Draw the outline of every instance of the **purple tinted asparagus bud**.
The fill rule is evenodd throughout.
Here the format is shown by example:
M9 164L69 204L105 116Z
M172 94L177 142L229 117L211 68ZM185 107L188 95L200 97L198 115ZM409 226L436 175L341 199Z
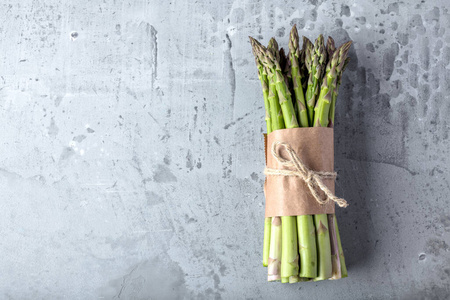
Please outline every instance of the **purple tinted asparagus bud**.
M327 56L326 48L325 48L323 35L319 35L319 36L315 42L314 47L311 53L311 63L307 65L309 73L309 78L306 93L306 99L305 99L308 111L309 125L313 127L314 115L314 107L317 99L319 95L320 83L325 67Z
M290 34L289 49L289 59L291 63L291 73L294 95L295 93L295 101L297 109L296 113L301 127L308 127L309 124L306 105L304 95L302 83L301 63L301 58L302 54L299 48L299 38L296 26L294 25L292 29Z

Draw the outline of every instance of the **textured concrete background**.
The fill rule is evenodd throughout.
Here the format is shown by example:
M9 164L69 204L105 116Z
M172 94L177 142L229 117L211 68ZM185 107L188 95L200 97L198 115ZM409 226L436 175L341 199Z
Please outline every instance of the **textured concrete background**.
M281 3L250 1L147 2L143 1L39 1L2 1L0 12L0 299L345 299L448 299L450 295L450 150L449 133L450 97L450 13L447 1L285 1ZM263 223L263 166L262 133L264 129L262 95L247 35L252 35L266 43L274 35L285 47L291 25L296 23L301 34L313 39L320 33L331 35L340 43L352 38L351 62L344 77L337 108L336 145L337 193L352 204L337 212L349 273L346 280L286 285L266 283L266 269L261 266Z

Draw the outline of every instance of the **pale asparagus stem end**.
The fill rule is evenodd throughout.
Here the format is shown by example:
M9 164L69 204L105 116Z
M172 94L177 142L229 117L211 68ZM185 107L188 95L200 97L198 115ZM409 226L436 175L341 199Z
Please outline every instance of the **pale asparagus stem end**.
M299 263L298 265L299 258L297 236L297 231L296 216L281 216L282 224L282 243L281 266L281 276L284 277L298 276L299 270Z
M271 231L270 248L269 252L268 269L268 281L281 280L281 240L282 236L281 233L281 217L272 217Z
M330 231L331 257L332 255L332 275L331 279L340 279L341 277L341 272L340 259L338 247L337 236L334 223L334 214L329 214L327 215L328 219L328 227Z
M266 267L268 266L270 246L270 240L271 226L272 218L270 217L266 217L265 219L264 228L263 255L263 266Z
M336 233L338 245L339 254L340 258L341 270L342 278L346 278L348 275L348 274L345 262L345 258L343 252L338 226L336 215L334 215L334 222Z

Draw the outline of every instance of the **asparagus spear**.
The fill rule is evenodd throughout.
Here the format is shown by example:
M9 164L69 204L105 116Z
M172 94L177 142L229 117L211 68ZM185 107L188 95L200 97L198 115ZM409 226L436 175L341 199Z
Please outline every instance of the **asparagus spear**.
M256 45L257 41L251 37L250 38L249 36L252 47L253 53L255 57L255 60L258 71L258 76L261 82L262 87L263 91L263 95L265 108L265 117L267 129L267 133L270 133L272 128L271 123L270 110L270 106L268 98L269 94L269 85L266 71L258 56Z
M272 218L270 217L266 217L265 220L264 227L264 231L263 250L263 266L266 267L268 266L269 262L270 241L271 231L271 226Z
M335 215L333 214L329 214L327 215L328 219L328 225L330 232L331 257L332 263L332 275L331 279L340 279L342 276L341 269L341 265L338 247L337 237L337 233L335 225Z
M318 273L314 280L322 280L330 278L332 274L331 248L328 224L328 219L326 214L313 215L316 229L316 240L318 251ZM310 77L308 83L308 92L318 87L317 82L314 87L313 81L319 75L320 75L322 64L319 64L319 58L324 57L317 54L325 52L323 45L323 36L320 36L316 41L314 51L315 51L314 60L310 65L309 72L310 70ZM311 120L314 121L312 126L320 126L325 118L328 122L328 114L324 115L322 111L316 110L314 116L312 110L309 116L315 117ZM315 106L315 99L313 94L310 99L307 94L308 113L310 112L311 104ZM330 68L327 73L331 72L333 64L329 63ZM322 84L326 84L329 82L327 81Z
M290 35L289 48L290 50L289 54L289 58L291 63L291 74L296 102L298 111L298 119L301 127L308 127L308 118L305 101L302 85L302 76L300 72L300 67L299 63L300 61L299 38L297 30L296 25L294 25L291 31Z
M329 111L332 100L332 95L337 83L336 69L337 59L336 59L335 63L333 58L327 66L326 74L323 79L320 93L314 109L314 118L313 125L319 127L324 127L328 126L329 120Z
M315 105L319 92L320 86L320 82L325 68L327 53L325 48L323 35L319 35L314 44L314 48L311 52L311 56L305 55L305 62L308 69L309 75L305 101L307 105L308 111L309 123L312 127L314 118L313 115Z
M345 261L341 244L340 237L337 225L337 219L335 214L331 215L328 215L329 227L335 229L332 235L332 258L333 274L332 279L344 278L348 276ZM336 87L333 92L332 97L332 101L330 109L329 118L329 122L328 126L333 128L334 124L335 105L338 94L338 90L341 82L342 74L348 64L350 59L347 57L344 61L342 68L339 66L337 69L337 83Z
M286 127L289 128L294 128L298 127L297 119L295 114L290 92L280 65L280 53L273 47L272 47L266 51L265 60L261 61L270 71L271 76L270 81L275 82L276 88ZM281 271L282 282L288 282L291 276L298 276L298 259L297 238L296 217L288 216L281 217L282 232L282 236L281 240L282 244ZM294 281L297 279L293 277L290 281Z
M266 70L260 60L259 55L258 49L262 48L263 46L259 44L256 40L249 36L252 47L253 53L255 57L255 61L258 69L258 75L262 85L265 108L265 116L267 128L267 134L271 133L272 129L270 113L269 92L269 85ZM263 266L267 267L268 265L270 244L270 240L271 226L272 218L268 217L265 220L264 230L263 253Z
M286 128L294 128L298 127L297 119L295 114L290 92L281 69L278 57L279 57L279 51L273 48L271 49L268 48L264 57L263 63L268 70L270 75L269 80L275 82L277 92Z
M284 66L281 62L280 66L282 69L283 74L285 78L285 81L291 95L295 94L294 87L293 88L292 74L291 67L292 69L290 58L290 54L288 51L288 53L285 57L284 62ZM295 115L298 116L298 107L297 103L294 98L292 99ZM281 51L282 49L284 54L284 52L283 48L281 48L280 53L280 58L281 56Z
M314 126L319 126L324 127L328 126L330 119L330 114L329 112L332 105L332 98L335 90L337 90L337 83L338 77L340 77L342 73L348 53L350 47L352 42L350 41L341 46L334 52L332 57L328 63L325 74L322 80L322 84L320 92L314 111ZM334 120L334 111L333 113L333 122Z
M282 243L281 266L281 276L283 282L283 278L288 278L288 281L296 282L296 279L298 282L299 266L298 262L299 258L297 239L297 230L296 217L288 216L281 216L282 226Z
M284 282L294 283L299 282L300 279L298 275L299 269L298 262L299 258L297 245L296 224L296 218L288 216L281 216L282 224L282 239L281 282L286 283ZM291 84L292 80L290 59L286 55L282 47L279 52L279 60L280 68L284 77L284 81L288 90L292 95L292 88ZM294 101L294 110L296 110L296 106ZM294 115L298 115L296 111Z
M337 219L335 215L334 216L334 220L335 230L337 234L337 238L338 248L340 260L341 274L341 278L344 278L348 276L347 269L345 264L345 260L341 243L341 241L338 228Z
M294 92L298 109L298 115L301 128L302 127L308 127L309 125L303 90L302 81L304 81L302 76L301 67L305 68L304 74L306 74L306 68L304 63L306 54L310 55L309 51L312 49L312 43L305 37L303 37L303 48L301 53L299 49L299 38L296 26L294 25L291 31L289 45L289 56L291 63L291 70ZM312 215L303 215L301 216L297 216L298 236L300 259L300 269L299 276L313 278L317 276L317 257L315 237L315 229Z
M330 237L329 232L327 214L319 214L314 216L314 220L316 229L316 233L318 253L318 273L316 278L314 278L315 281L320 280L324 280L332 277L331 247L330 242Z
M268 264L268 281L274 281L281 280L280 272L281 270L281 249L282 243L281 245L282 240L281 227L282 222L280 217L272 217L271 231L270 246L270 250Z
M329 36L327 42L326 46L327 50L327 53L329 61L331 61L333 55L336 50L335 43L334 39L333 38ZM331 122L331 116L332 112L331 113L332 108L334 110L334 107L331 106L330 109L330 121ZM339 86L339 77L338 79L338 84ZM329 125L330 128L332 125L330 126L331 123L330 122ZM334 94L333 92L332 99ZM333 112L333 117L334 115L334 111ZM338 86L337 86L336 90L337 90ZM332 104L333 106L333 103Z
M270 110L272 126L272 131L286 128L285 125L277 91L276 83L274 79L274 75L271 69L267 67L265 63L266 57L266 53L269 52L273 53L276 56L278 53L278 45L275 39L273 37L269 42L267 49L262 46L257 48L259 57L265 68L268 75L269 85L269 98Z
M272 217L271 240L270 238L268 281L272 281L281 280L281 249L282 245L281 226L281 217ZM269 83L269 100L271 107L271 116L276 117L276 122L272 122L272 131L286 128L285 125L279 99L274 75L272 70L265 65L265 68L268 73ZM269 42L267 50L261 49L260 53L262 60L263 65L265 63L266 53L269 52L274 54L279 60L278 45L276 41L273 37Z
M271 70L266 67L264 63L265 57L265 53L268 51L275 51L272 49L279 46L276 43L275 39L271 39L271 40L267 49L256 40L252 38L251 39L253 42L254 48L254 52L257 56L259 60L264 66L265 74L267 74L267 77L269 85L268 99L269 105L269 111L271 122L271 131L277 130L285 128L283 117L280 106L276 89L276 83L272 80L273 78Z
M300 277L315 278L317 275L317 257L316 238L316 234L313 217L312 215L303 215L297 216L298 236L299 249L300 259L300 270L299 275Z
M274 281L282 279L280 275L281 267L281 217L274 217L265 219L265 233L263 257L263 264L268 251L268 259L267 263L268 269L268 281ZM269 51L277 55L278 45L275 39L272 38L269 43L267 49L257 41L253 39L254 49L259 61L263 63L265 72L268 76L269 86L269 90L268 99L270 111L269 113L271 118L271 131L277 130L285 128L284 121L279 102L277 93L276 84L271 70L264 65L265 55ZM270 228L268 226L270 220Z
M302 87L304 91L306 91L308 78L309 79L307 62L310 62L311 50L313 49L313 45L311 41L303 35L303 44L301 52L300 61L300 68L302 79Z
M290 58L289 60L290 53L288 53L287 56L286 63L284 69L284 74L286 79L286 83L288 86L291 95L295 95L295 94L292 77L292 68ZM292 99L294 108L295 115L298 116L299 114L297 102L295 99Z
M347 57L344 62L342 69L339 73L338 71L337 80L337 84L336 88L333 92L332 97L332 101L330 109L329 118L329 127L333 127L334 126L335 112L335 105L338 94L338 91L341 83L342 75L343 72L347 66L351 58Z

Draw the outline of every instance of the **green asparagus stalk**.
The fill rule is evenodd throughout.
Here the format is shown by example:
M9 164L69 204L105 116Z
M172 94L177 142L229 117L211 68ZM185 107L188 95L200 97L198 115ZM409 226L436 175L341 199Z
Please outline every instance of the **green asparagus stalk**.
M298 127L297 119L295 114L290 91L280 65L280 54L274 47L271 47L266 51L265 60L262 61L272 76L268 79L276 83L276 89L283 115L286 128L294 128ZM282 239L281 274L282 282L288 282L291 276L298 276L299 269L298 264L297 234L296 217L290 216L282 216ZM291 281L295 281L297 279L292 278Z
M309 122L310 126L313 126L314 116L313 116L315 104L319 93L320 85L320 81L322 77L325 67L327 57L327 53L325 48L323 35L319 35L314 44L314 48L311 53L311 56L306 55L305 59L305 63L308 68L309 75L306 93L306 98L305 100L307 105Z
M300 259L300 269L299 276L307 278L313 278L317 277L317 259L316 236L316 232L312 215L303 215L297 216L298 238L299 249Z
M267 68L264 64L265 56L266 51L275 51L274 48L278 46L275 39L271 39L271 40L267 49L256 40L251 38L254 53L258 58L259 62L263 63L265 73L267 76L269 87L268 95L269 113L271 121L271 131L277 130L285 128L283 117L280 106L276 89L276 83L272 80L273 76L270 72L271 70Z
M348 276L347 267L346 269L345 259L342 248L340 236L338 228L337 219L335 215L334 216L334 222L337 239L339 255L340 259L341 274L341 278L344 278Z
M266 267L268 266L269 262L270 241L271 231L271 226L272 218L270 217L266 217L265 220L264 227L264 231L263 250L263 266Z
M334 120L334 110L332 113L332 118L331 119L330 111L332 105L332 100L335 90L337 90L337 80L341 77L343 69L346 64L348 52L352 42L350 41L341 46L334 52L332 57L328 62L325 74L322 80L322 84L320 92L315 108L314 122L314 126L318 126L323 127L329 126L330 119Z
M294 281L297 279L292 277L298 277L299 271L299 267L298 263L299 259L298 247L297 238L297 230L296 217L288 216L281 216L282 224L282 238L281 273L282 279L287 277L289 281Z
M332 62L333 56L336 50L335 43L334 39L333 38L329 36L327 40L326 46L328 59L329 59L327 66L326 72L328 72L330 67L330 63ZM333 104L332 101L329 109L330 111L330 118L329 118L331 121L331 110L335 108L332 107ZM337 91L337 88L333 90L332 97L333 99L334 92ZM332 127L329 122L329 127ZM330 82L327 82L327 86L328 88L328 83ZM320 99L320 95L319 93L319 97Z
M263 63L269 71L270 75L269 79L271 82L275 82L276 88L277 93L283 116L284 121L286 128L297 128L298 124L293 105L290 92L288 86L285 81L285 78L283 74L277 57L279 57L279 53L277 50L273 51L268 49L264 58Z
M332 264L333 272L332 279L344 278L348 276L345 261L341 244L339 231L337 225L337 219L335 214L331 215L328 215L329 224L329 228L334 228L334 231L331 230L331 240ZM341 69L339 64L337 70L337 84L335 89L333 90L332 99L329 116L329 127L334 127L335 104L338 94L338 90L341 82L342 74L348 64L350 59L347 56Z
M268 281L274 281L281 280L280 272L281 272L281 217L273 217L271 218L266 218L265 223L266 224L270 223L272 225L265 225L265 233L263 257L263 263L268 251L268 259L267 263L268 269ZM273 79L274 77L270 69L264 66L265 73L268 75L269 89L268 100L269 104L271 123L271 131L269 133L275 130L284 129L285 127L282 113L278 98L275 81ZM274 39L270 40L269 45L267 49L257 41L253 39L254 48L254 52L257 56L259 60L264 65L265 53L269 51L273 52L275 56L278 51L278 45Z
M291 67L291 63L289 59L289 52L286 56L284 49L280 47L279 54L279 62L282 73L284 77L285 83L287 87L291 94L291 96L294 92L292 82ZM296 111L296 103L297 102L293 101L294 110Z
M331 237L332 245L331 251L332 256L333 274L332 279L336 279L343 278L347 277L347 268L345 264L344 253L343 255L342 249L337 222L336 215L334 214L332 215L328 215L328 224L330 228L335 228L331 231L332 233ZM341 83L342 74L347 66L350 60L346 53L345 56L341 57L340 62L336 69L337 77L337 82L336 86L333 91L331 104L329 116L329 122L328 126L333 128L334 124L334 117L335 113L336 101L338 94L339 87ZM349 42L347 47L350 47L351 42Z
M332 101L329 114L329 127L333 127L334 126L335 112L335 105L338 94L339 88L341 83L342 75L343 72L346 68L351 58L347 57L344 62L343 67L342 65L342 70L338 71L337 80L337 84L336 88L333 92L332 99Z
M291 63L289 56L290 58L290 54L289 51L284 62L284 66L280 65L282 69L286 84L292 96L295 94L294 89L292 78ZM293 99L292 99L295 115L298 116L298 107L297 102ZM281 52L280 55L281 57Z
M322 82L320 94L315 106L314 111L314 126L319 127L327 127L329 122L329 110L331 105L332 99L332 95L337 83L336 67L338 60L335 61L332 59L327 66L327 70Z
M281 256L282 238L281 233L282 223L280 217L272 217L271 234L269 256L269 260L268 281L275 281L282 280L281 275ZM274 74L272 70L265 65L265 68L268 74L269 84L269 100L271 108L271 116L277 120L272 123L272 131L286 128L279 100ZM260 53L261 61L264 64L266 57L266 53L269 52L279 59L278 46L276 41L273 37L269 42L267 50L260 48L259 55Z
M299 50L299 37L295 24L291 31L289 45L289 56L291 63L291 70L294 92L298 109L297 117L298 116L301 127L309 127L309 123L308 118L303 90L303 86L302 67L305 67L304 74L306 74L306 68L304 63L306 54L309 49L312 49L312 44L307 38L303 37L303 48L301 52ZM297 216L299 252L300 254L300 269L299 276L313 278L317 276L317 257L315 235L315 230L313 216L309 215Z
M267 134L271 133L272 129L270 114L269 93L269 86L266 69L264 67L259 58L258 48L258 42L249 36L252 47L255 60L258 70L258 75L262 85L263 91L263 95L265 107L265 116L267 128ZM264 230L263 253L263 266L267 267L268 265L270 245L270 240L271 226L272 218L268 217L265 220ZM261 44L260 47L264 47Z
M320 214L314 215L314 219L316 230L316 239L318 251L318 272L317 277L314 278L315 281L328 279L332 277L332 271L331 250L330 237L329 232L327 214Z
M339 231L337 225L337 219L334 213L333 215L328 215L329 224L331 240L332 264L333 272L332 279L337 279L347 277L347 271L340 241ZM338 93L338 90L341 82L342 74L348 64L349 60L347 56L348 50L352 42L348 42L339 48L340 54L339 63L336 68L336 79L337 83L332 92L332 100L330 108L329 117L329 122L328 126L333 128L334 124L335 105Z
M272 128L271 123L270 110L270 106L268 98L269 94L269 84L266 71L258 56L256 45L257 41L249 36L252 47L253 53L255 57L255 61L257 66L258 72L258 76L261 82L263 92L263 96L265 108L265 117L267 129L267 133L270 133Z
M298 112L297 114L300 125L300 127L309 127L308 117L307 113L305 100L302 85L302 77L300 71L300 57L299 42L299 38L296 26L295 24L292 29L290 34L289 49L289 57L291 64L291 74L296 102Z
M331 247L328 220L327 214L314 215L314 219L316 230L316 237L318 257L318 272L317 277L313 280L324 280L332 277ZM314 126L320 126L325 123L328 125L328 112L326 115L323 110L316 109L315 112L313 122ZM328 65L331 68L327 68L326 79L323 85L328 88L328 77L332 76L333 64L331 60ZM319 52L321 47L320 44L323 44L323 38L319 37L316 41L315 46L315 50ZM324 97L319 97L316 108L324 102ZM319 74L314 72L314 62L310 70L311 74ZM316 54L314 60L318 62L318 57ZM330 99L331 101L331 94L329 94ZM310 104L308 103L308 109Z
M271 231L270 238L270 248L268 264L268 281L276 281L281 280L281 259L282 235L281 228L282 222L280 217L272 217Z
M277 92L276 83L274 79L274 75L271 69L264 64L266 59L266 52L269 51L275 55L277 55L278 51L278 45L275 39L272 37L266 50L264 47L258 48L258 53L260 60L263 64L268 75L269 85L269 98L268 96L270 107L270 112L272 124L272 131L283 129L285 128L285 124Z

